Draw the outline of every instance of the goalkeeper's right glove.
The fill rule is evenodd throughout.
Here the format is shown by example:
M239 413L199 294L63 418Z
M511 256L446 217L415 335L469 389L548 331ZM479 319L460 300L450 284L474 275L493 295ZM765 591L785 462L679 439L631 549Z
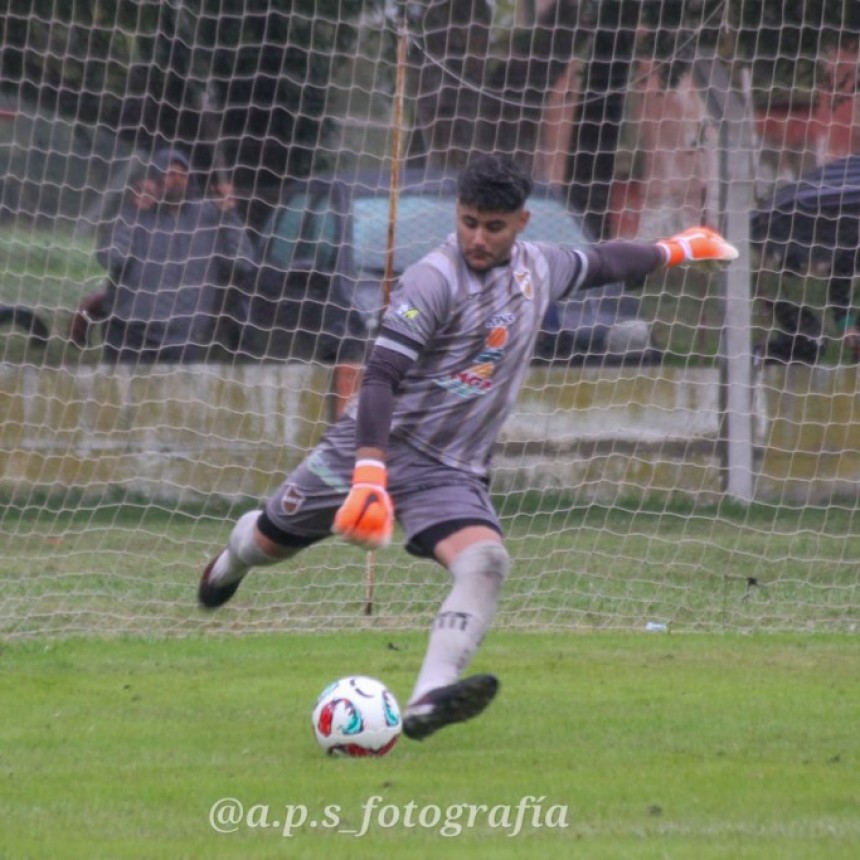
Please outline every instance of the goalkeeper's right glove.
M716 268L738 258L739 254L738 250L718 233L708 227L700 226L688 229L669 238L656 243L664 254L666 267L672 267L686 263L702 265L708 268Z
M357 461L354 471L352 487L344 503L336 514L332 530L351 542L365 546L370 549L386 546L392 537L394 521L393 505L386 489L387 481L387 470L385 464L377 460L366 459Z

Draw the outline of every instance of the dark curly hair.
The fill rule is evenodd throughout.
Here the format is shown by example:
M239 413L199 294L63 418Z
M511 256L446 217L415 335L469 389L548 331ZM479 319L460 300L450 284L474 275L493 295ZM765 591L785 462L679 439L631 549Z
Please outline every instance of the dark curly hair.
M532 180L513 160L505 156L482 154L473 157L459 175L457 187L458 201L462 204L474 207L481 211L514 212L524 205L532 190Z

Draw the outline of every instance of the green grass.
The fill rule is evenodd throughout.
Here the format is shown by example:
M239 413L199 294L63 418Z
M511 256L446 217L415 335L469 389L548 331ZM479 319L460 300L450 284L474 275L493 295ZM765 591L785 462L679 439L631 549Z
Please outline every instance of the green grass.
M805 635L515 634L497 631L489 636L474 669L499 673L503 684L499 699L483 717L417 744L405 739L383 760L335 760L324 757L313 741L308 716L320 687L341 673L364 672L384 678L402 701L407 696L423 651L424 635L410 632L58 641L5 644L0 660L0 857L133 858L390 856L400 858L477 857L700 858L847 858L856 856L860 832L858 644L850 637ZM247 817L234 833L217 834L209 824L210 808L222 797L238 798L252 822L281 826L249 826ZM514 835L517 805L529 794L534 797L520 832ZM298 821L304 807L308 819L287 838L281 832L287 815ZM412 828L403 820L411 803Z
M329 760L316 748L308 720L316 696L326 683L348 672L377 675L405 701L423 656L426 628L447 586L441 569L392 548L377 554L376 614L363 616L364 554L333 540L288 565L255 572L228 607L206 615L193 602L198 573L246 504L170 511L144 504L88 505L84 498L50 498L0 510L0 858L374 857L419 858L457 857L718 858L854 858L860 838L858 641L853 634L860 610L855 560L860 553L854 509L645 503L577 507L560 495L532 494L499 500L514 565L496 623L473 668L499 674L503 693L484 717L417 744L404 740L380 761ZM223 796L241 800L247 817L234 833L216 833L209 822L210 809ZM644 632L648 620L670 621L669 634ZM306 814L306 822L284 837L283 822ZM520 832L513 834L519 803L530 803Z
M514 565L500 609L500 623L511 630L642 629L649 620L668 622L674 631L853 632L860 626L860 581L855 560L860 556L859 512L851 507L719 506L698 508L688 504L575 505L562 495L533 494L498 500ZM197 576L216 548L223 544L238 513L249 507L170 511L150 505L89 506L79 499L0 510L0 639L83 633L103 635L187 635L215 627L222 632L380 627L411 630L428 624L444 592L447 578L436 564L411 558L396 544L378 553L376 564L376 615L368 620L363 614L366 554L335 539L312 548L288 565L258 570L216 622L203 622L193 602Z
M97 283L105 273L95 261L93 243L89 240L72 236L65 232L19 227L5 230L0 237L0 303L19 304L42 308L70 310L76 307L81 297Z
M95 260L92 241L74 236L61 230L18 227L4 230L0 238L0 304L19 305L35 309L48 327L52 335L47 344L30 342L22 330L14 327L0 327L0 361L14 363L31 363L52 366L81 359L82 353L68 341L68 328L72 312L86 294L98 288L104 277L104 271ZM92 355L83 354L89 360L95 360L95 349Z

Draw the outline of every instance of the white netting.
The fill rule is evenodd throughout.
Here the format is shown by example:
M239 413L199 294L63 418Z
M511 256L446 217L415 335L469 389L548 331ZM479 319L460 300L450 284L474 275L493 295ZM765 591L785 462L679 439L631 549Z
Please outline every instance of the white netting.
M791 8L774 0L538 0L534 2L276 2L68 3L11 1L0 24L0 636L256 630L426 623L446 585L440 569L393 548L376 560L376 616L362 616L366 568L362 552L331 542L243 586L239 608L203 618L193 604L197 576L240 512L264 499L313 444L353 389L385 299L386 270L400 271L453 229L452 176L474 151L504 151L529 168L537 182L527 238L577 242L616 237L652 240L700 222L719 228L742 249L738 264L719 276L676 270L551 308L520 403L499 440L493 486L515 564L498 623L515 628L640 627L653 620L684 629L853 629L858 619L856 500L860 463L857 360L852 294L860 235L860 15L851 3ZM166 148L189 164L194 208L170 244L146 185ZM175 254L189 286L145 266ZM104 250L120 246L117 223L133 234L120 264ZM396 225L390 204L393 159L399 163ZM118 290L130 277L139 293Z

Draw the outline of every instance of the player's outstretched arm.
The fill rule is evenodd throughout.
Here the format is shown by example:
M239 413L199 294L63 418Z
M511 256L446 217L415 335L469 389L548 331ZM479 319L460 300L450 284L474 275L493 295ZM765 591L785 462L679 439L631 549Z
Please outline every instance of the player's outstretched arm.
M715 231L707 227L699 226L688 229L669 238L656 242L657 246L663 253L667 268L685 264L702 266L709 268L718 268L738 258L739 254L738 249Z

